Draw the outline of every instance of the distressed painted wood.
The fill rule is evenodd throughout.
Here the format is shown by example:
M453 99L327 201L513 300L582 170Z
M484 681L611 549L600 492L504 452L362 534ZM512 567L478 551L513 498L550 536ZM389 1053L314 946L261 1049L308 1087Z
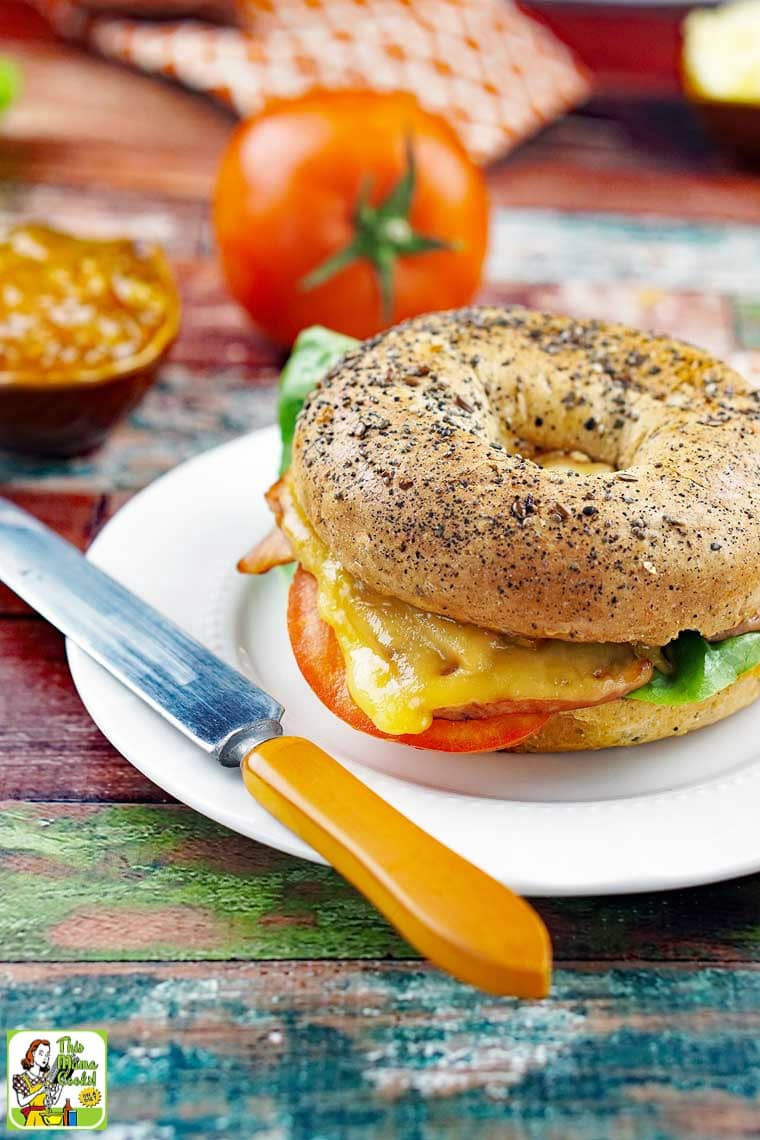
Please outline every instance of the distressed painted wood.
M415 956L366 902L331 870L261 847L180 806L23 804L5 803L0 808L0 896L14 903L0 909L0 960L238 959L411 957ZM558 961L693 961L723 963L760 962L760 875L720 886L616 899L538 900L537 905L552 933Z
M5 799L44 800L166 800L167 796L136 771L107 742L85 712L73 686L65 658L63 637L39 618L15 615L0 620L0 796Z
M20 491L0 486L0 495L11 499L23 508L29 511L79 548L86 549L99 526L106 507L105 496L89 493L60 497L52 496L41 491ZM0 619L9 615L32 614L32 610L6 587L0 584Z
M552 998L543 1003L523 1003L481 995L437 973L413 964L229 964L206 966L47 967L14 965L0 969L0 1018L4 1025L95 1025L109 1030L110 1124L115 1134L135 1140L204 1140L211 1136L280 1137L300 1140L456 1140L470 1134L486 1140L707 1140L749 1138L760 1130L760 972L753 970L596 968L559 970Z
M5 40L4 49L20 59L25 73L26 96L8 115L2 131L15 145L0 148L0 176L37 182L66 183L87 188L104 177L107 183L146 192L158 184L175 196L201 200L208 193L216 163L234 124L233 117L205 100L189 98L185 92L135 74L57 42L44 21L19 0L5 0L0 7L0 36Z
M360 896L331 870L271 852L183 808L138 806L93 808L79 806L5 804L0 817L0 897L14 900L13 906L0 908L0 959L88 960L93 959L193 959L411 956L407 946Z

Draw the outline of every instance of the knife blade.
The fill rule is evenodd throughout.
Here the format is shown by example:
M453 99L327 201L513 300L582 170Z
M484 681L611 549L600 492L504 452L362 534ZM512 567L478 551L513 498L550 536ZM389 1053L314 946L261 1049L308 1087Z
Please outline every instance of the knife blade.
M224 766L240 766L245 787L264 808L317 850L363 893L419 951L460 979L494 993L541 998L548 993L551 974L551 944L544 923L527 902L414 824L318 746L302 738L282 735L282 705L82 555L77 549L14 504L0 497L0 578L138 696Z
M248 745L281 734L282 705L159 612L81 555L73 546L9 500L0 498L0 578L29 604L190 739L225 766L236 767L240 762L240 745L243 734Z

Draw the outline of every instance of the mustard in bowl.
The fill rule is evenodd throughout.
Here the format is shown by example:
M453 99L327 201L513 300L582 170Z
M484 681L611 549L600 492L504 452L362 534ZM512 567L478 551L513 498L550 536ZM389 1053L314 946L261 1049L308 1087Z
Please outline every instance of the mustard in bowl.
M37 224L13 227L0 244L0 449L54 456L78 455L99 446L111 428L135 406L155 378L157 367L176 337L179 328L180 306L176 285L165 255L158 247L145 247L129 240L103 240L77 237Z

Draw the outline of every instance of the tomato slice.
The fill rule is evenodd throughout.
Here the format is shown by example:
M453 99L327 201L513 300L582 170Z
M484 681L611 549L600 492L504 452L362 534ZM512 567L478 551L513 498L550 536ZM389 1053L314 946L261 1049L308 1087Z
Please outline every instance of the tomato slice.
M550 718L552 712L519 712L466 720L435 719L423 733L393 736L381 731L355 703L348 690L342 653L332 628L320 618L317 608L317 585L315 577L299 566L291 586L288 601L288 631L295 657L303 676L319 698L334 714L353 727L370 735L399 742L416 747L455 753L488 752L512 747L542 727Z

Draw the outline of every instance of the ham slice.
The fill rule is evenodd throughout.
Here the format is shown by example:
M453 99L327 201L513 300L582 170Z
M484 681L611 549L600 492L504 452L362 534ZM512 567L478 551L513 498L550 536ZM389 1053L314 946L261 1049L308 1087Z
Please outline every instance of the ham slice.
M287 482L282 478L266 492L266 500L275 517L277 525L263 538L253 546L251 550L238 561L237 568L239 572L256 575L264 574L276 566L288 564L296 560L288 538L280 528L283 517L295 513Z
M238 572L256 575L264 574L274 567L294 562L295 558L287 538L279 528L275 527L246 554L237 563Z

